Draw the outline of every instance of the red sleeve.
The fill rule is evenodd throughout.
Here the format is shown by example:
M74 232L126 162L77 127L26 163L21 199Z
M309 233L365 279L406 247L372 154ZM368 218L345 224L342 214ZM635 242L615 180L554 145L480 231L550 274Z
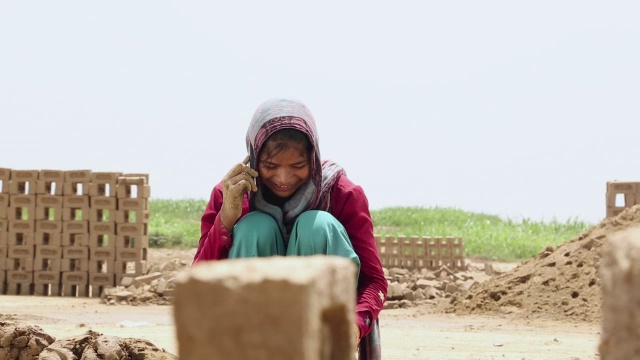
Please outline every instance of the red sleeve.
M345 176L341 176L332 189L331 212L341 224L345 227L355 251L361 261L357 292L356 319L363 337L368 334L374 321L383 307L387 294L388 283L384 275L382 266L373 232L373 225L369 209L368 200L362 188L354 184Z
M201 235L193 263L206 260L217 260L227 258L232 244L232 235L222 224L219 214L223 200L222 183L218 183L213 190L209 201L201 218ZM242 217L248 212L249 208L247 196L245 193L242 208Z

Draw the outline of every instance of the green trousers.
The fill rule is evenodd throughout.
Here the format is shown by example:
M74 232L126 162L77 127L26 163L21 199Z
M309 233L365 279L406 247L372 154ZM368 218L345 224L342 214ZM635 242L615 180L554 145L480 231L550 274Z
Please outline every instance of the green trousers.
M312 210L301 213L295 222L287 246L284 242L277 223L274 218L264 212L254 211L244 216L235 226L233 230L233 243L229 253L229 258L265 257L270 256L307 256L320 254L341 256L352 260L356 265L359 273L360 261L354 250L344 226L332 215L324 211Z

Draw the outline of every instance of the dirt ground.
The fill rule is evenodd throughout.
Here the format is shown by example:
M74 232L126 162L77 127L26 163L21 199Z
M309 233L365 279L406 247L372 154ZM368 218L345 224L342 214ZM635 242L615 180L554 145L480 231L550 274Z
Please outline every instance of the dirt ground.
M448 313L431 305L421 305L413 308L383 310L380 317L384 359L528 359L600 359L597 354L600 326L599 321L572 321L554 318L531 317L517 311L498 313L472 314L461 314ZM173 354L178 354L171 306L151 305L132 306L128 305L104 305L99 299L23 296L5 296L0 296L0 321L14 321L25 324L39 326L48 334L59 339L79 335L91 330L110 336L145 339ZM180 258L190 261L194 251L178 251L162 249L153 249L148 256L156 261Z
M380 318L383 347L383 358L391 360L422 359L599 359L596 353L599 336L599 323L573 323L541 320L529 321L513 315L491 316L436 314L430 313L428 308L383 310ZM0 296L2 320L17 321L21 323L40 326L46 333L57 338L74 336L92 330L105 335L145 339L173 354L178 354L171 306L104 306L97 299L23 296Z

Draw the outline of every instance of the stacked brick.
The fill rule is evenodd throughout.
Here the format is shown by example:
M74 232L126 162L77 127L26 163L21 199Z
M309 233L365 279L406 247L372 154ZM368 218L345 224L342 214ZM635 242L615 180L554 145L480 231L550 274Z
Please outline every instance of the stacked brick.
M0 293L13 295L90 296L99 296L104 288L117 285L124 276L138 276L146 273L148 244L149 246L147 227L149 218L148 201L150 194L148 174L124 174L117 172L93 172L89 170L66 171L48 170L14 170L0 168Z
M611 217L616 216L622 212L626 208L640 204L640 182L609 181L607 182L606 197L606 217ZM622 201L615 201L617 200L624 200Z
M375 235L376 240L382 265L386 268L400 268L412 270L419 269L428 269L432 270L445 266L451 269L465 269L466 265L464 259L464 246L463 239L449 236L445 237L413 236L408 237L401 235L397 237L391 236L381 236Z

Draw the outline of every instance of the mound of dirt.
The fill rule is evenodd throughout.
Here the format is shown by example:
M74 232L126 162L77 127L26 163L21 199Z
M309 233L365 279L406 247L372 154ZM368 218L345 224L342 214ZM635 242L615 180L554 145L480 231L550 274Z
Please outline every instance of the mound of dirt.
M25 360L38 359L39 354L56 339L44 333L42 329L37 326L32 326L0 321L0 359L5 359L9 360L16 359Z
M0 322L0 360L7 360L103 360L110 359L178 360L177 356L166 352L146 340L129 338L122 338L103 335L93 331L89 331L81 335L63 339L57 341L38 327L6 322Z
M48 347L44 349L38 360L100 360L123 359L166 360L177 360L178 357L163 350L158 348L148 341L140 339L124 338L103 335L93 331L89 331L84 334L60 340L55 342Z
M602 317L602 296L599 275L600 255L603 244L611 234L624 229L640 225L640 204L626 209L616 217L609 218L573 239L561 245L556 249L550 246L543 250L537 257L524 262L512 271L493 278L475 287L469 292L456 294L440 309L446 313L468 314L515 313L528 318L543 318L562 321L573 320L599 322Z

